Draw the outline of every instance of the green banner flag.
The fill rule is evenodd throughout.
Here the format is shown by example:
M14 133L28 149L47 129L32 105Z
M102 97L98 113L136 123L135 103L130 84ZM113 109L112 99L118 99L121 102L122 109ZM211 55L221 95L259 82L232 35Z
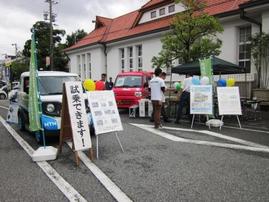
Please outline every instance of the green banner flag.
M211 85L213 81L212 78L213 80L212 74L213 76L212 71L212 58L210 57L211 58L202 59L204 60L199 60L200 66L201 77L205 76L209 78L209 81Z
M29 127L30 131L37 131L41 130L40 115L41 114L39 106L39 99L38 84L37 80L38 76L37 69L37 62L36 51L35 38L34 33L32 34L31 47L30 67L29 86L29 100L28 104L29 114Z

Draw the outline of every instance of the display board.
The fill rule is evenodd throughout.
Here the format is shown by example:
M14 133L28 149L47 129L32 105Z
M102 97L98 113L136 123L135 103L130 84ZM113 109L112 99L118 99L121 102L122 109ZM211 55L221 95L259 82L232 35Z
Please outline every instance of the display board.
M239 88L237 87L217 87L218 104L219 114L220 115L242 115L241 104L240 99Z
M8 108L7 120L5 120L9 123L13 123L17 124L18 122L18 113L19 107L17 102L10 102L9 109Z
M213 107L212 90L212 85L192 85L190 88L190 113L193 114L204 114L211 115L213 111Z
M88 121L86 112L85 103L83 96L83 92L81 82L65 82L65 89L66 97L67 101L63 100L63 102L67 102L67 109L61 109L66 111L64 112L68 112L70 119L70 123L69 123L71 127L74 146L74 150L76 151L85 150L91 148L92 146L90 134ZM62 117L63 122L65 120L64 117ZM64 114L65 113L62 113L63 116Z
M113 91L107 90L105 91L93 91L87 92L88 102L91 112L94 126L96 135L106 133L117 131L122 131L123 129L121 121L116 103L115 98Z

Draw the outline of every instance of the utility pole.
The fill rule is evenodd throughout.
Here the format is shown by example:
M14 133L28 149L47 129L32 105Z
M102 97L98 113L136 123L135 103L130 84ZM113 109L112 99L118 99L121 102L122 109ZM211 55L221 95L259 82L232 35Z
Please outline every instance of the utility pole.
M49 3L49 12L45 12L44 15L44 19L46 20L49 20L50 28L50 69L52 72L54 68L53 53L54 46L53 39L53 24L55 21L56 15L57 14L53 13L53 10L52 5L54 4L58 4L58 2L54 0L47 0L44 2ZM49 19L48 19L48 15L49 15Z
M17 57L18 51L17 43L14 43L11 45L15 47L15 57Z

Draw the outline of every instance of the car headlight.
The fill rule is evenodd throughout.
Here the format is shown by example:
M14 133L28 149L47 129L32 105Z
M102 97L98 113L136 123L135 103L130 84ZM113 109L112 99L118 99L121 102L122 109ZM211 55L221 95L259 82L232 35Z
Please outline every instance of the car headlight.
M54 112L55 108L54 104L48 104L46 108L46 111L50 113Z
M137 97L142 97L142 92L138 92L140 91L134 93L136 94L133 94Z

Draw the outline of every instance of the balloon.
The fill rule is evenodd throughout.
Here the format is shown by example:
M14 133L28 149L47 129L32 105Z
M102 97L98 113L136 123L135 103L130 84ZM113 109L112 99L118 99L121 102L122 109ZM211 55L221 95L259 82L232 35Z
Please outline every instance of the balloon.
M222 79L219 79L217 83L217 85L221 87L225 87L226 85L226 80Z
M181 83L177 82L175 82L174 85L175 88L178 92L181 88Z
M199 78L195 77L193 77L192 80L192 84L195 85L200 85L200 81Z
M105 82L103 81L98 81L94 84L96 85L96 90L105 90Z
M202 77L200 81L201 85L208 85L209 83L209 78L207 76L203 76L205 77Z
M235 79L233 78L229 78L227 81L227 86L231 87L235 85Z
M94 81L90 79L86 79L83 83L83 87L88 91L94 91L96 87Z

